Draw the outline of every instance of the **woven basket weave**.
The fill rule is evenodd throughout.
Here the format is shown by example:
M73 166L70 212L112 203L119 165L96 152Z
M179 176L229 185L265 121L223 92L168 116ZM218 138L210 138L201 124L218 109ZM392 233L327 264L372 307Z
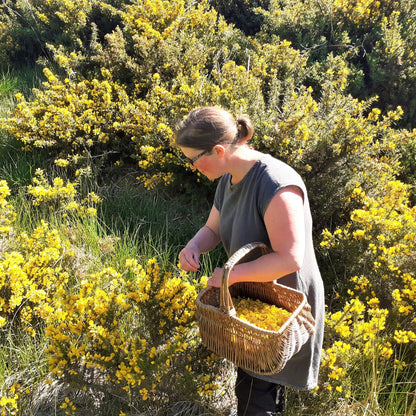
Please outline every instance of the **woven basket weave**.
M244 246L230 257L224 267L221 288L206 287L198 296L196 302L196 308L202 342L211 350L219 356L228 359L239 367L258 374L269 375L277 373L283 369L289 359L296 354L314 331L315 322L311 314L311 309L303 293L288 287L273 282L267 283L252 282L246 283L239 283L228 287L228 280L231 269L253 249L260 248L264 254L269 251L263 243L251 243ZM235 316L235 311L231 297L248 297L272 304L290 311L291 315L283 325L276 331L265 330L242 320Z

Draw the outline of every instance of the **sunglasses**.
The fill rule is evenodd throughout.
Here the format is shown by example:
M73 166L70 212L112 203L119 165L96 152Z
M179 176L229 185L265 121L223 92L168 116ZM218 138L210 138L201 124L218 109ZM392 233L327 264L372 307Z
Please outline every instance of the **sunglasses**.
M197 160L203 156L212 152L212 149L208 150L205 150L200 153L194 157L192 158L191 158L184 156L183 157L187 163L191 164L189 165L194 165Z

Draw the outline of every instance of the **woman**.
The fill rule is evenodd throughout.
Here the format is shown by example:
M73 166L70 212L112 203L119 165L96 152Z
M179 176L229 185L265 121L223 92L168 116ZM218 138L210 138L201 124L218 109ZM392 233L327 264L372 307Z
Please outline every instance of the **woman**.
M314 252L312 240L312 222L306 188L300 176L285 163L251 148L247 143L253 135L254 129L249 118L243 115L236 120L228 111L215 107L205 107L191 111L185 120L179 124L176 136L176 142L191 166L211 180L220 178L211 211L206 223L187 244L179 254L181 269L193 272L198 270L200 254L212 251L221 241L229 257L246 243L263 242L271 248L272 252L247 262L236 265L230 273L229 284L247 281L276 281L306 293L316 324L316 331L295 356L291 358L282 371L272 376L261 376L238 369L235 389L238 402L238 416L250 416L273 415L284 410L284 385L300 389L313 389L317 384L323 335L324 315L324 289ZM216 268L208 281L209 286L220 287L222 268Z

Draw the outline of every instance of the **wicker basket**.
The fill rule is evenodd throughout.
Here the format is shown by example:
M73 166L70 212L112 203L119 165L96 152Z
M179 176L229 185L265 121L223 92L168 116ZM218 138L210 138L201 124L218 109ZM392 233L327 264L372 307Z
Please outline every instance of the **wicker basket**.
M198 296L196 302L196 308L202 342L211 350L219 356L227 359L242 368L255 373L265 375L275 374L281 371L291 357L298 352L314 330L315 323L311 313L311 309L303 293L288 287L275 283L239 283L228 287L228 280L231 269L253 249L260 248L264 254L269 251L263 243L249 243L232 255L225 265L220 288L207 287ZM257 299L284 308L292 314L278 331L265 330L237 318L231 297L239 296Z

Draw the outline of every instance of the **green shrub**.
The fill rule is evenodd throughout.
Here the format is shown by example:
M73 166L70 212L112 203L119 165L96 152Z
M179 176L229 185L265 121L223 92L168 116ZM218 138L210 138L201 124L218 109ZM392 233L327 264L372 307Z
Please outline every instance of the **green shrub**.
M225 17L228 23L234 24L238 28L242 30L248 36L256 34L260 29L263 23L263 15L255 13L257 8L267 9L271 1L267 0L247 1L249 0L212 0L211 3L218 13Z
M264 17L264 23L258 36L277 35L292 42L293 48L309 53L309 64L316 66L318 74L330 54L344 56L354 77L349 80L348 90L360 99L367 99L378 95L377 107L385 111L391 110L400 105L405 111L401 121L401 126L412 127L416 126L414 95L415 97L415 42L416 24L414 19L412 2L362 0L351 2L336 0L325 3L319 1L297 2L287 0L270 2L270 8L261 10ZM316 78L308 81L317 89Z
M11 65L19 67L23 64L31 66L40 59L48 61L53 57L48 47L62 45L70 52L76 50L83 45L87 46L90 41L92 31L98 27L98 34L102 37L116 27L119 22L119 11L126 1L120 0L110 0L105 2L96 0L90 1L55 0L48 1L36 0L25 1L5 0L0 6L1 13L0 18L0 57L3 57L0 66L5 67Z

